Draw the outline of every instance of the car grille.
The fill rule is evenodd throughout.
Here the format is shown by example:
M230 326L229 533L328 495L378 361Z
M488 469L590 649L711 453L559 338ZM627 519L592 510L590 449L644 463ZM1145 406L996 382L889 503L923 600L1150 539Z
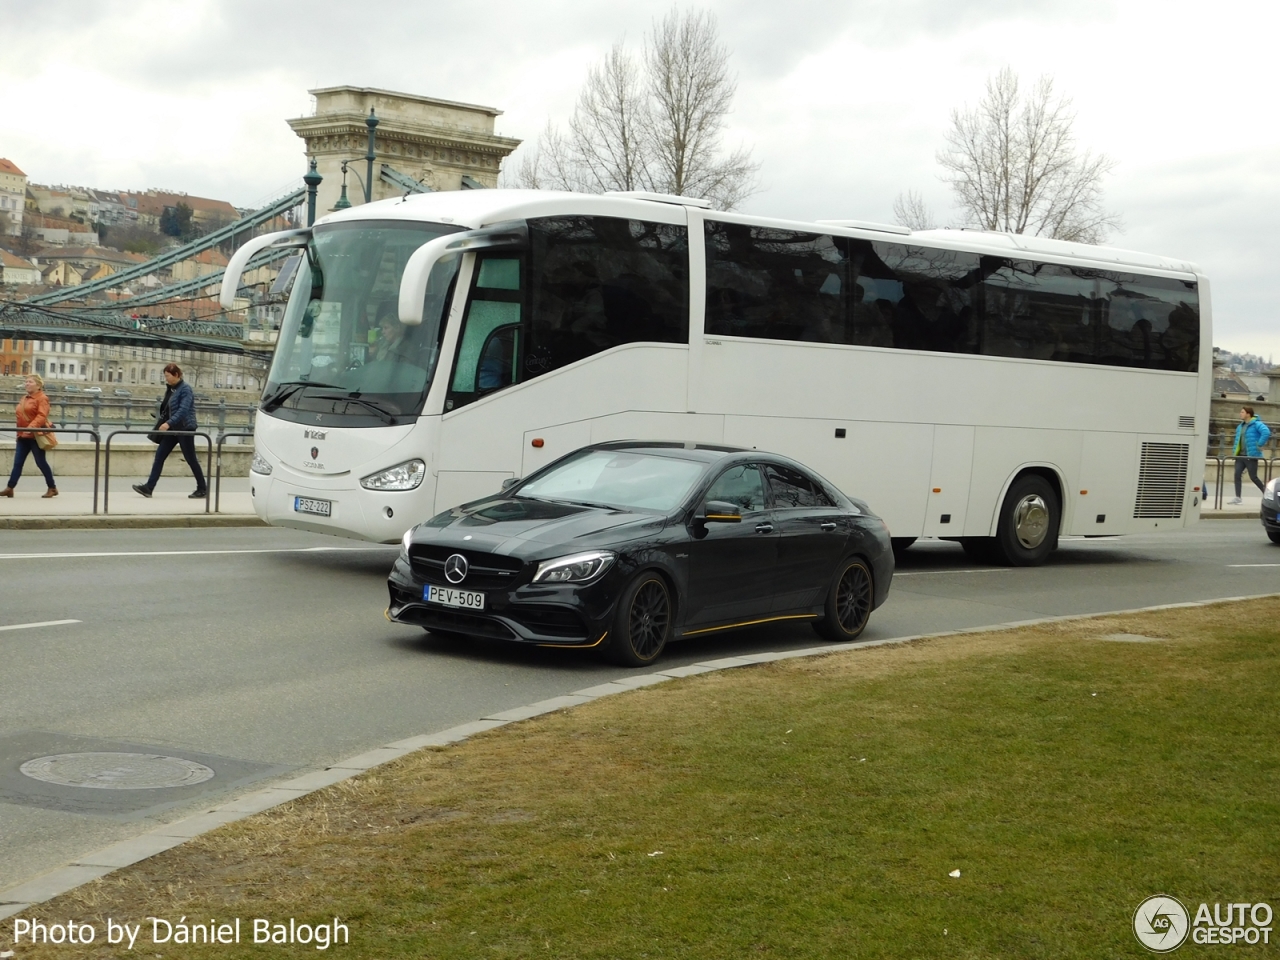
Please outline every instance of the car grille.
M426 545L416 545L410 548L410 563L415 575L429 583L454 586L464 589L478 590L513 587L521 581L520 572L524 564L519 559L480 551L464 550ZM465 557L469 565L468 574L461 583L453 584L444 577L445 561L454 554L460 554Z
M417 604L407 607L398 614L401 621L430 629L501 640L512 640L519 639L512 630L500 621L489 617Z
M520 604L512 606L503 613L510 618L517 621L532 632L541 636L577 640L585 640L587 635L586 626L580 617L572 611L560 607Z

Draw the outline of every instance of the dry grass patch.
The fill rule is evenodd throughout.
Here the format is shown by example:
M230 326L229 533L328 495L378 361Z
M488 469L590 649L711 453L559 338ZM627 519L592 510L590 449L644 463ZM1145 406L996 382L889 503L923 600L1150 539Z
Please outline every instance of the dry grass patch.
M200 838L31 911L45 921L167 918L325 922L338 915L350 929L349 955L364 957L662 957L1141 956L1128 924L1139 900L1161 891L1192 901L1267 900L1280 908L1277 781L1280 600L1268 599L935 639L704 675L652 687L491 732L450 748L420 752L372 773ZM242 945L155 947L131 955L168 957L314 955L315 948ZM100 943L93 946L20 948L21 958L130 955ZM1109 643L1119 632L1161 638L1159 643Z

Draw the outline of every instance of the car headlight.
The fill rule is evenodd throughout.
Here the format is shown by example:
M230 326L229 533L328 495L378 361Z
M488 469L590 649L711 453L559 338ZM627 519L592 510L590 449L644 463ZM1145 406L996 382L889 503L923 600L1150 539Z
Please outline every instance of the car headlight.
M602 575L612 564L617 557L614 553L606 551L592 551L541 562L538 567L533 579L533 583L587 583Z
M251 463L251 472L266 476L271 474L273 470L272 465L263 457L259 453L255 451Z
M1264 489L1263 498L1265 500L1275 501L1280 498L1280 476L1269 481Z
M406 532L402 539L402 545L400 553L400 559L408 563L408 552L412 537L413 530L412 528Z
M365 489L381 491L405 491L417 488L422 482L425 476L425 464L423 460L413 459L362 478L360 484Z

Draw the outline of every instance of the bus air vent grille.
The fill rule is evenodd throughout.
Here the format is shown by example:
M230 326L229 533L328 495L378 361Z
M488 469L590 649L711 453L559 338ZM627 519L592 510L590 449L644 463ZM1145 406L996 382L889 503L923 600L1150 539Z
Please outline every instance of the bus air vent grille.
M1178 427L1181 429L1195 429L1195 418L1192 416L1178 416Z
M1143 443L1141 450L1140 472L1134 514L1134 518L1180 518L1182 514L1189 458L1189 445L1174 443Z

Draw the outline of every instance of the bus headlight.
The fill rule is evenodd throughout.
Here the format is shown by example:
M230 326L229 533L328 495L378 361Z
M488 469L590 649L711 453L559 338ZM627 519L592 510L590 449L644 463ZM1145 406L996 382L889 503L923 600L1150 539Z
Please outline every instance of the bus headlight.
M559 583L585 583L595 579L605 572L612 564L616 557L614 553L606 551L593 551L540 562L532 582Z
M273 469L272 465L263 457L259 453L255 451L251 463L251 472L265 476L271 475Z
M415 459L394 466L362 478L360 483L363 488L378 491L404 491L416 489L422 482L425 476L425 461Z

